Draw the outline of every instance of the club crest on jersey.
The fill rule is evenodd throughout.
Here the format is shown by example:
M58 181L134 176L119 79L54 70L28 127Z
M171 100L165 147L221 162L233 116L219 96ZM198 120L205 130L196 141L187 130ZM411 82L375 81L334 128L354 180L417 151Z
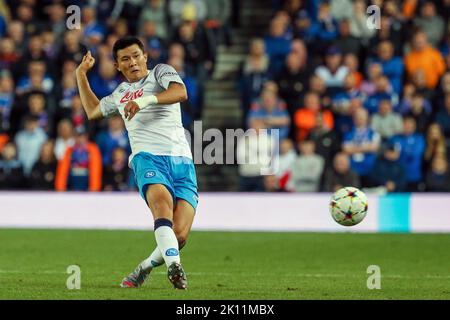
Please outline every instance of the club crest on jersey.
M140 89L140 90L133 92L127 91L123 97L121 98L120 103L125 103L136 99L142 97L143 93L143 88Z
M151 178L155 176L157 174L153 171L149 171L145 173L144 177L147 178Z

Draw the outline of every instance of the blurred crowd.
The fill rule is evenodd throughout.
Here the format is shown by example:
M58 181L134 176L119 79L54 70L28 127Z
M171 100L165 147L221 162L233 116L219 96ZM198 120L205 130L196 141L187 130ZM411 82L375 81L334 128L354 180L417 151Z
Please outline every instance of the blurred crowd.
M168 63L174 67L185 82L190 99L182 105L183 124L188 128L194 120L201 118L203 103L203 85L210 77L214 69L218 44L231 45L231 25L235 16L238 1L226 0L0 0L0 189L15 190L63 190L118 191L135 189L134 178L128 166L128 157L131 151L124 125L120 117L113 117L96 123L87 121L76 86L75 70L85 53L90 49L97 62L88 75L91 87L99 99L109 95L123 79L114 66L111 47L118 38L128 35L138 35L142 40L148 53L148 67L152 68L159 63ZM77 10L72 5L80 7L81 19L77 20Z
M450 153L450 0L427 1L419 0L319 0L315 1L295 0L273 0L274 13L265 36L251 41L248 55L241 68L239 84L243 114L243 126L256 129L278 129L281 138L279 168L275 175L261 176L260 165L239 165L241 191L292 191L303 192L332 191L344 186L372 188L381 192L450 191L449 159ZM375 21L376 15L369 19L366 10L369 5L377 5L381 12L381 20Z

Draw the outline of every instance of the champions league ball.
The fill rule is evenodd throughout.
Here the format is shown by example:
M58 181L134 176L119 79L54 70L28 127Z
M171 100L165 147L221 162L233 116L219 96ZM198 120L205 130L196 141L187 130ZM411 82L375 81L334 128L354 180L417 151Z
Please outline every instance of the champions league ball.
M334 220L341 225L346 226L353 226L361 222L365 217L367 213L368 209L368 204L366 196L362 191L356 188L352 187L344 187L335 192L332 196L329 209L330 209L330 213Z

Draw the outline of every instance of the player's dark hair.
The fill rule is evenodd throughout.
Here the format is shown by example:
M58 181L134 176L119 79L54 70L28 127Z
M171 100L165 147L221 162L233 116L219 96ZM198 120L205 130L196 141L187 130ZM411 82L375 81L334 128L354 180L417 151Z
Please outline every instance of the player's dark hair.
M136 37L132 36L127 36L118 40L114 43L113 50L113 56L115 61L117 61L117 52L122 49L124 49L132 45L137 44L142 51L143 52L145 52L143 43Z

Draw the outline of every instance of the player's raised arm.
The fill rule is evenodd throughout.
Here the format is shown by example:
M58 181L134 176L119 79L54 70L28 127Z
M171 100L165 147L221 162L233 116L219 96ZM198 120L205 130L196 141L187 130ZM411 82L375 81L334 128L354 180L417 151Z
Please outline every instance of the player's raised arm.
M86 113L89 120L99 119L103 117L100 107L100 102L90 87L87 76L87 72L94 66L95 60L92 56L89 50L85 56L84 54L82 61L76 70L76 76L79 93L82 103L84 109Z

